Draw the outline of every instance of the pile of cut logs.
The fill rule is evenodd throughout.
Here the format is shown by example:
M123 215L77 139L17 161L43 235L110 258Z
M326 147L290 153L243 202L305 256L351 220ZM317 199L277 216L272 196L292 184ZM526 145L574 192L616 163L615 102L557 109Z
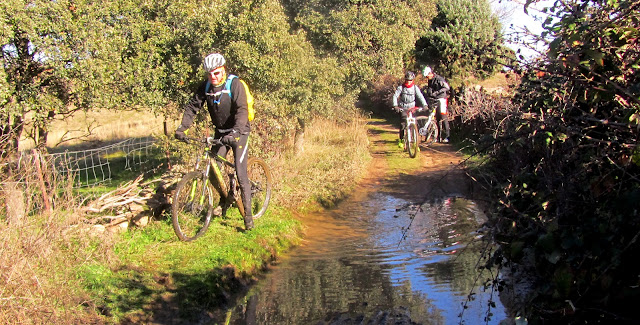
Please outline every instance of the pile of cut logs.
M145 227L151 219L161 217L166 209L170 208L172 192L180 178L179 174L168 174L161 178L143 183L143 175L138 176L135 180L126 183L116 189L101 196L85 205L78 211L86 223L93 225L94 230L101 232L105 230L114 232L125 230L131 226Z

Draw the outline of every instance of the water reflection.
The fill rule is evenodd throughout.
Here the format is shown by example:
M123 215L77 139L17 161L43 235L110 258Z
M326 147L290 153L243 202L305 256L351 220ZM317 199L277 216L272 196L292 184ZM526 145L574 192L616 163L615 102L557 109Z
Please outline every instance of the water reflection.
M479 274L477 268L482 248L475 232L484 217L472 201L451 197L419 205L380 192L345 201L336 209L305 217L304 223L309 226L306 243L295 249L263 279L218 323L225 322L232 324L417 324L496 324L506 316L497 296L482 290L481 284L491 274ZM496 304L490 321L485 322L490 299ZM468 295L473 292L474 299L468 302Z

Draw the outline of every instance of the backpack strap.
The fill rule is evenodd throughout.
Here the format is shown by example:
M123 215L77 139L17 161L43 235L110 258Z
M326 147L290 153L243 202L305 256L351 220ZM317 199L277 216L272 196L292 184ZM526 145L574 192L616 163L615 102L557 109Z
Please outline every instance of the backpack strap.
M225 85L225 89L227 90L230 97L232 98L231 88L231 84L234 78L237 78L237 76L232 74L230 74L227 78Z

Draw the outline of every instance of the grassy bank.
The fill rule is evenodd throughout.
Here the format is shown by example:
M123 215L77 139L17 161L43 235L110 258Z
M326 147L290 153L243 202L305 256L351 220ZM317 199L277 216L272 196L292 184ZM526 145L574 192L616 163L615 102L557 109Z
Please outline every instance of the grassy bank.
M282 153L269 160L276 180L273 203L266 214L256 221L256 229L247 233L240 231L243 222L235 210L223 219L214 220L208 232L195 242L184 243L177 240L166 214L142 228L134 228L124 233L92 235L76 226L79 217L73 212L81 202L81 198L69 199L65 206L57 206L52 213L28 215L18 224L0 223L0 323L66 324L79 323L162 322L167 319L195 317L225 302L232 293L255 280L268 264L301 240L304 235L304 225L293 216L301 211L332 205L348 193L366 168L369 160L366 123L365 119L355 119L351 122L339 124L326 121L318 121L308 126L303 154Z

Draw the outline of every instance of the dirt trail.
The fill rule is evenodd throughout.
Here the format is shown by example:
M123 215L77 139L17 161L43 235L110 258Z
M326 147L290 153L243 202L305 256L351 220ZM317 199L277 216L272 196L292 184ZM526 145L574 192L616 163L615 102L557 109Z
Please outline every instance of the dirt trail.
M419 155L415 159L419 160L416 165L408 155L395 145L397 137L397 128L393 125L377 122L374 127L376 131L370 132L371 152L373 159L368 175L363 179L364 184L372 182L383 185L388 191L393 191L406 198L414 200L419 199L426 201L430 198L448 196L463 196L470 199L481 197L472 182L463 170L460 164L464 158L452 144L434 143L428 146L421 144ZM415 168L411 167L403 168L406 158L406 165L414 166L419 165ZM394 164L402 166L389 166Z

